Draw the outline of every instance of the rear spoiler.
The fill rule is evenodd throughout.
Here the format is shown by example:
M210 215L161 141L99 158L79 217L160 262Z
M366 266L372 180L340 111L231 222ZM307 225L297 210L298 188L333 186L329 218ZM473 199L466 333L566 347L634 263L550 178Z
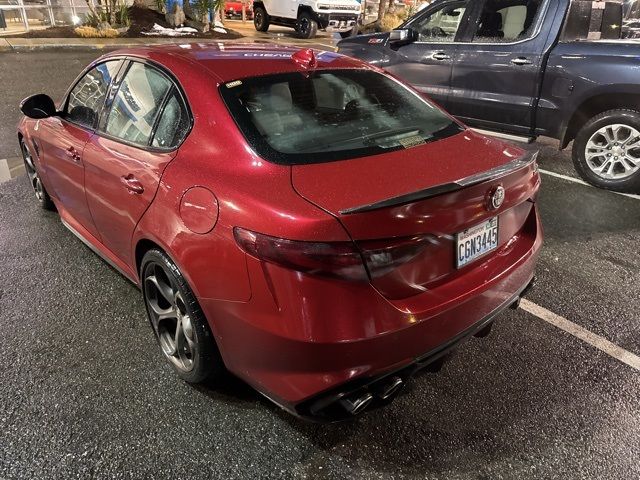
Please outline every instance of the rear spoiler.
M398 206L433 197L458 190L490 180L495 180L501 178L521 169L529 166L535 162L538 155L538 151L533 152L527 152L524 156L507 163L483 172L476 174L451 182L434 186L415 192L404 194L377 202L347 209L339 211L340 214L345 215L360 213Z

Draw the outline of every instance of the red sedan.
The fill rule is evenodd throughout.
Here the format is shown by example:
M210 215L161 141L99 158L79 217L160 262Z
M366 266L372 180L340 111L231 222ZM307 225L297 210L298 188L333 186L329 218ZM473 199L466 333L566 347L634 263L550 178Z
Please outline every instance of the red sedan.
M436 366L446 352L470 335L484 336L501 310L516 305L530 283L543 237L536 204L540 181L534 154L470 131L410 87L378 69L340 54L275 46L237 45L202 46L194 44L133 49L106 54L83 71L57 106L44 94L25 99L18 135L29 177L41 206L57 208L63 223L91 248L141 288L151 324L164 355L181 379L195 383L218 378L225 367L291 413L316 420L339 420L389 402L418 369Z
M241 19L242 15L243 1L226 1L224 7L225 17L230 19L237 18ZM252 3L245 3L245 15L246 19L253 19Z

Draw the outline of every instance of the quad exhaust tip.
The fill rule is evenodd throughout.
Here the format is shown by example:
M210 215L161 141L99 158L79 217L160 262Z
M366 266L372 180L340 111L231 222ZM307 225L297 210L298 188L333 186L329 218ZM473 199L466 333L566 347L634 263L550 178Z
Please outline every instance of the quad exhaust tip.
M371 404L375 397L370 392L365 392L363 393L357 393L340 399L339 404L349 413L354 416L361 413ZM374 385L374 392L377 397L382 400L386 400L391 398L398 393L404 383L402 379L398 376L392 376L391 378L383 382L379 382L378 385Z
M403 385L403 380L397 376L393 376L388 381L381 385L377 393L377 394L382 400L386 400L390 398L394 395L400 390Z
M367 392L366 393L343 398L338 401L344 409L352 415L357 415L365 410L373 400L373 395Z

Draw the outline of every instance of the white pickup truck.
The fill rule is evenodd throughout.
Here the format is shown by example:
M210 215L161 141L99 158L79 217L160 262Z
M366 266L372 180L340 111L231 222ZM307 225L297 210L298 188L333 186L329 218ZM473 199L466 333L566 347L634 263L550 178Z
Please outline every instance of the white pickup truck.
M266 32L271 24L290 27L294 28L301 38L313 38L316 34L318 29L339 33L344 38L357 34L357 25L362 5L355 0L260 0L253 3L254 23L256 30Z

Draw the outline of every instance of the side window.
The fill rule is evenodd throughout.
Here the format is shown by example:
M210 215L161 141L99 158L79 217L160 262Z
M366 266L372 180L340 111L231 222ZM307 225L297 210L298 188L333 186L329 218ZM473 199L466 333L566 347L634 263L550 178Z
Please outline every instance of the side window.
M473 42L482 43L494 42L501 43L508 43L529 38L533 36L536 23L541 11L542 0L495 0L486 2L481 14Z
M141 63L133 62L129 68L121 83L108 116L105 130L107 134L125 141L145 146L149 144L154 124L167 94L172 86L171 81L164 75L152 67Z
M163 110L152 139L152 146L157 147L166 148L175 147L181 143L189 129L190 125L190 121L186 106L174 87L172 92Z
M98 65L86 73L73 88L69 95L66 110L65 118L70 121L85 127L92 128L96 126L97 121L100 111L103 106L109 86L113 77L117 72L119 61L109 61Z
M453 42L460 27L468 2L459 2L454 4L450 4L439 9L426 16L421 18L416 22L411 25L418 33L419 41L428 42Z

